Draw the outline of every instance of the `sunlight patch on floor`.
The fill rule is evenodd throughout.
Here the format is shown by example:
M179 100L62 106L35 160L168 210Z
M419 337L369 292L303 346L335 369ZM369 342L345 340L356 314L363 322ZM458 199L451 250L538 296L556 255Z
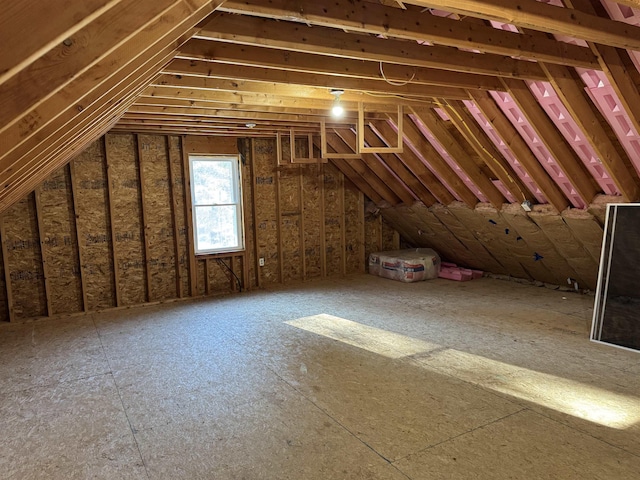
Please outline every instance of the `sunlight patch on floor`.
M494 360L481 356L452 349L444 348L440 345L326 314L320 314L284 322L289 325L387 357L397 359L419 355L422 366L501 393L595 423L622 430L640 422L640 401L635 397L619 394L571 380Z
M400 358L421 353L425 353L440 348L440 345L435 344L362 324L327 314L320 314L285 322L286 324L320 335L390 358Z

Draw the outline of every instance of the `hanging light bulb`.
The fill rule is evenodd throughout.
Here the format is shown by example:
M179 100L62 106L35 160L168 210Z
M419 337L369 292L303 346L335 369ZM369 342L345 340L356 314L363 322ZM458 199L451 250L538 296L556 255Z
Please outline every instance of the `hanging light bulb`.
M344 90L338 89L333 89L329 92L336 97L335 98L331 111L333 118L341 118L344 114L344 108L340 102L340 97L344 92Z

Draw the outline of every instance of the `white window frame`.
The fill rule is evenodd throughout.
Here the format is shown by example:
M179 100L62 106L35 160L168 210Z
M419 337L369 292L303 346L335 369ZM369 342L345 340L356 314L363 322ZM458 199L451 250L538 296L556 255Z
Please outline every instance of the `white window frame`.
M242 181L239 155L190 154L189 159L190 191L192 206L193 238L195 255L205 255L240 252L245 251L245 239L244 230L243 207ZM234 182L233 187L235 202L227 204L197 204L195 196L195 183L193 163L195 161L231 162ZM198 207L224 206L235 205L238 244L233 246L228 246L212 249L199 248L198 241L198 228L196 211Z

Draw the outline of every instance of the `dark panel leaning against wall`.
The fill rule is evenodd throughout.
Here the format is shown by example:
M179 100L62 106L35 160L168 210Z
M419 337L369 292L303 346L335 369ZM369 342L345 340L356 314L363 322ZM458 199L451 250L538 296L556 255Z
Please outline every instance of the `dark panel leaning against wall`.
M54 173L33 193L7 210L0 218L0 238L3 254L0 260L0 320L24 320L30 318L82 313L117 307L125 307L198 295L212 295L239 291L236 275L248 288L365 271L365 253L372 250L398 248L399 236L380 216L365 222L363 196L332 164L315 164L278 167L274 139L236 139L110 133L95 142L68 165ZM243 201L245 221L246 253L221 258L192 256L190 201L188 197L188 153L236 154L242 150ZM257 266L260 257L265 258L265 267Z

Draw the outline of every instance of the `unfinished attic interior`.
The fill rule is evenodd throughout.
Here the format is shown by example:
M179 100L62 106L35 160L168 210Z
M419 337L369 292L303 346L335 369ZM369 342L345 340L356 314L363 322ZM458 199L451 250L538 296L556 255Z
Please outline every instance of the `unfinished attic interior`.
M640 0L581 0L335 0L326 3L307 0L82 0L6 1L0 19L0 323L0 478L186 478L244 479L635 478L640 470L640 356L640 328L637 277L640 261L640 113ZM436 252L440 278L404 283L371 275L378 253L400 249Z

